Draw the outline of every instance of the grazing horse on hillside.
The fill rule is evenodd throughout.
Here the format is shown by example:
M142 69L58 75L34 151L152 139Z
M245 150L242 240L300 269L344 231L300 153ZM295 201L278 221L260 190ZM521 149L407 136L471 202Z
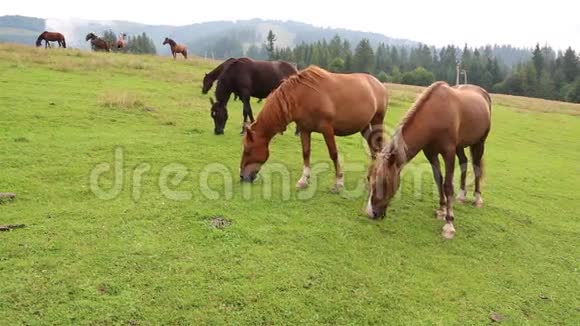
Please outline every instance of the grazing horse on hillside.
M186 46L181 44L177 44L174 40L171 39L166 37L163 43L163 45L169 44L170 46L173 57L176 59L177 53L181 53L186 60L187 58L187 48Z
M290 63L283 61L260 61L243 57L245 58L229 59L221 65L205 76L202 90L206 93L210 89L213 82L217 79L218 83L215 92L216 101L210 98L211 108L211 116L214 121L214 134L223 134L226 122L228 118L227 105L231 94L233 93L239 97L243 103L243 109L244 125L241 130L243 134L248 118L251 122L255 121L250 103L250 97L261 99L265 98L283 82L287 78L298 73L297 69Z
M106 41L103 39L97 36L93 33L89 33L86 37L86 41L91 41L91 46L94 51L103 51L110 52L110 48Z
M126 35L127 36L125 33L120 33L118 36L116 43L115 41L115 46L117 49L121 49L126 47L127 45Z
M219 65L210 72L205 74L202 84L202 94L207 94L212 87L215 81L226 67L232 62L237 59L233 58L230 58L225 61ZM238 100L238 95L234 93L234 101ZM262 102L263 98L259 98L258 103Z
M465 201L465 183L467 167L467 158L464 152L464 147L470 147L475 177L475 205L480 208L483 204L480 186L480 180L484 172L483 163L484 145L491 127L491 98L485 90L475 85L464 85L451 87L444 82L436 82L426 89L401 121L390 143L385 146L369 171L370 192L366 212L372 218L384 218L388 206L399 187L401 169L421 151L431 164L440 199L437 214L438 218L445 218L446 222L441 235L449 240L455 235L453 205L453 177L456 155L459 160L461 172L461 190L457 200ZM443 156L445 164L445 180L440 169L439 154Z
M251 182L256 178L262 164L266 162L269 156L269 143L276 134L282 132L291 121L295 122L300 129L304 166L303 173L296 186L301 189L308 186L310 174L310 149L312 132L322 133L335 168L335 184L332 191L338 192L344 185L343 173L339 163L335 136L347 136L359 132L365 137L373 158L382 148L383 123L388 101L388 95L385 86L370 74L339 74L331 73L315 66L311 66L286 80L268 98L256 121L247 129L243 143L244 147L240 167L240 177L242 181Z
M50 41L54 41L58 42L60 48L61 47L66 48L66 43L64 35L60 33L56 32L51 32L45 31L39 35L36 41L36 45L37 47L41 46L43 39L45 42L45 48L50 47Z

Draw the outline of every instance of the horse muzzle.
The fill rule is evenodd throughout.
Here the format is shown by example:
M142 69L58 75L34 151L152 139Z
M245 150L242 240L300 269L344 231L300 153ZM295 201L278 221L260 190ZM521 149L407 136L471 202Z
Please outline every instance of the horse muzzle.
M372 219L377 220L381 220L385 218L386 214L386 207L373 207L372 202L371 204L371 199L369 198L365 212Z
M257 177L257 173L256 172L252 172L252 173L246 175L242 174L240 174L240 180L241 182L252 183L256 178Z

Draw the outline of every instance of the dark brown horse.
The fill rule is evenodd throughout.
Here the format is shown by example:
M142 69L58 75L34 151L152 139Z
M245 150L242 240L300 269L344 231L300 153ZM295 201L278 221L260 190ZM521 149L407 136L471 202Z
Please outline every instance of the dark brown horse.
M45 48L50 47L50 43L48 42L54 42L52 41L58 42L60 48L61 47L66 48L66 43L64 35L60 33L56 32L51 32L45 31L39 35L36 41L36 45L37 47L41 46L43 39L45 42Z
M177 44L174 40L171 39L166 37L163 43L163 45L169 44L170 46L173 57L176 59L176 54L181 53L186 60L187 58L187 48L186 46L181 44Z
M286 79L291 76L297 74L297 69L290 63L283 61L259 61L244 57L236 59L228 59L222 65L206 75L202 90L208 91L211 87L212 83L217 79L218 83L215 92L216 100L210 99L211 107L211 116L214 121L214 134L223 134L226 122L228 118L227 105L231 94L233 93L239 97L243 103L243 107L244 127L248 120L254 121L253 113L250 103L250 97L261 99L265 98ZM213 72L220 69L219 73Z
M247 129L244 141L244 147L240 167L240 179L249 183L255 179L260 168L269 157L269 143L276 134L282 132L291 121L295 121L300 130L303 151L304 167L303 174L297 183L298 188L308 187L310 172L310 148L312 132L322 133L335 168L336 176L333 191L338 191L344 186L343 175L339 162L335 136L346 136L359 132L366 138L373 157L382 147L383 122L388 101L387 92L383 84L371 75L365 74L334 74L317 67L311 66L288 79L268 97L265 104L256 121Z
M472 85L463 85L451 88L444 82L437 82L426 89L399 124L391 142L384 148L369 171L370 194L367 206L367 214L372 218L383 218L390 201L398 189L400 180L400 175L402 168L422 150L432 167L435 182L438 188L440 199L437 217L447 219L441 235L449 240L455 235L453 205L453 177L456 155L459 160L461 171L461 191L458 197L459 201L465 201L465 183L467 167L467 158L464 152L464 147L470 147L475 177L475 205L479 207L483 205L480 186L480 180L483 174L483 163L484 145L491 127L491 100L489 94L482 88ZM439 158L440 153L445 161L445 180L441 172Z
M86 37L86 41L91 41L91 46L94 51L103 51L110 52L110 47L108 43L103 39L97 36L93 33L89 33Z

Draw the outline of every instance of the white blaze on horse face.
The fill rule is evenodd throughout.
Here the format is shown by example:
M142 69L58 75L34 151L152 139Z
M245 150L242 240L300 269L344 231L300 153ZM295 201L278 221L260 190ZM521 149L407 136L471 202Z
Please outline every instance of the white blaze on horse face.
M372 195L372 191L369 195L369 197L367 203L366 212L369 217L374 218L374 214L371 202Z

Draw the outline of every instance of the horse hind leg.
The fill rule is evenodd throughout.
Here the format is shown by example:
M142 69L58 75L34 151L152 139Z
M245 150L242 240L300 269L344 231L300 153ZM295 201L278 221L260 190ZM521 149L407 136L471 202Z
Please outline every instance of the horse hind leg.
M483 207L483 201L481 191L481 180L483 176L484 169L483 164L484 144L485 140L483 140L478 143L470 147L471 154L473 163L474 174L475 180L475 189L474 191L475 201L474 205L477 207Z
M456 233L454 226L453 198L453 177L455 165L455 151L449 150L444 153L443 155L445 162L445 179L443 187L445 192L447 213L446 216L446 222L442 230L442 236L447 239L452 239Z
M362 136L364 137L367 142L371 156L373 160L376 158L376 154L382 150L384 143L384 128L383 124L384 120L384 113L376 113L371 120L369 126L361 131Z
M332 192L337 193L344 187L344 176L338 158L338 152L334 132L332 127L329 123L327 126L323 128L322 132L328 149L329 155L334 164L335 170L335 184L332 189Z
M466 180L468 160L465 154L464 149L465 148L457 148L456 153L459 163L461 174L460 185L460 189L459 193L456 198L457 202L464 203L466 199Z
M254 123L254 119L251 106L250 103L250 96L246 94L241 94L239 97L241 100L243 104L243 114L244 120L242 128L242 134L244 133L247 126L247 122L248 118L250 119L250 123Z

